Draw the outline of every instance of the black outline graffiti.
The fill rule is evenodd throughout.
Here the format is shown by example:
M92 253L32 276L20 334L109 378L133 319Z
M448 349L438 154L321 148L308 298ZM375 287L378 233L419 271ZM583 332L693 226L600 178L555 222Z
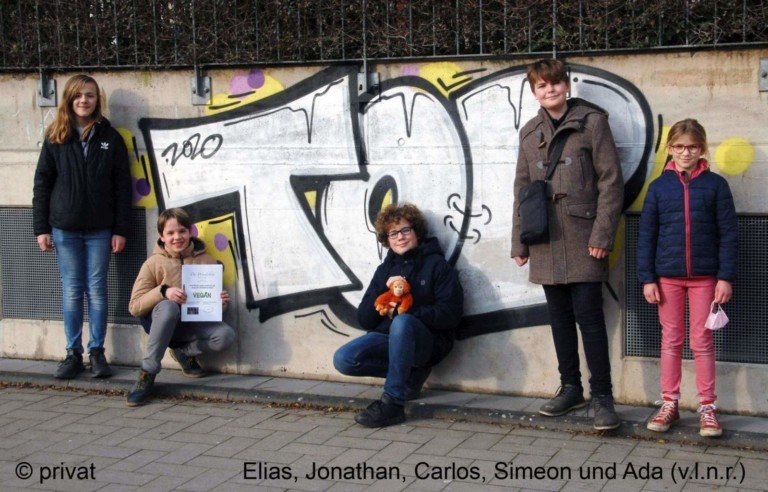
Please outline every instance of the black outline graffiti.
M350 281L347 285L313 290L256 301L249 281L245 282L247 308L258 309L260 321L312 306L327 305L340 322L357 327L356 310L343 296L344 292L363 290L363 285L332 245L325 233L328 192L331 182L349 180L367 182L370 178L367 167L363 117L372 106L386 100L400 97L407 136L411 137L415 107L420 97L425 97L433 104L441 104L452 123L463 152L465 177L464 190L446 190L448 203L459 215L461 222L458 227L452 214L444 217L444 225L457 233L457 240L447 260L452 264L457 263L466 240L480 241L481 231L471 223L485 216L484 226L491 222L493 214L489 207L480 204L479 213L473 212L473 160L467 134L459 112L467 113L466 101L483 91L499 88L507 91L509 104L513 111L515 129L521 125L522 89L517 103L513 102L510 88L493 82L524 72L523 68L515 67L499 71L477 80L462 80L451 86L439 82L445 90L467 82L446 98L435 85L420 77L404 76L381 82L379 96L359 98L356 85L358 65L341 65L328 68L274 95L208 116L178 120L145 118L139 122L147 146L159 209L165 209L164 190L169 190L164 176L159 176L150 134L152 129L181 129L220 121L231 124L281 111L303 111L307 127L308 142L311 143L316 99L334 85L347 82L349 97L349 114L358 165L357 171L341 175L294 175L290 177L290 185L307 220L328 252ZM549 323L544 304L504 309L465 317L461 323L460 338ZM247 258L243 248L237 247L251 240L245 237L242 223L248 219L239 215L248 211L246 197L234 192L184 206L199 220L233 212L236 242L231 248L239 256L244 278L249 278L254 258ZM625 185L625 209L639 195L646 178L647 160L652 147L653 123L649 107L643 95L629 82L608 72L586 66L572 65L583 74L609 80L626 90L640 107L645 121L645 138L642 156L635 171ZM373 185L373 191L365 196L363 223L368 231L376 209L385 193L392 192L393 201L398 200L397 183L390 175ZM291 102L309 94L314 95L310 112L291 107ZM404 93L392 94L400 87L419 91L410 97L410 109ZM482 90L464 100L461 109L456 101L482 86ZM310 206L305 197L310 191L316 195L314 206ZM464 193L466 197L463 208L451 198L460 198ZM483 70L455 73L454 78ZM588 83L610 87L595 81L584 81ZM333 332L332 325L322 324Z

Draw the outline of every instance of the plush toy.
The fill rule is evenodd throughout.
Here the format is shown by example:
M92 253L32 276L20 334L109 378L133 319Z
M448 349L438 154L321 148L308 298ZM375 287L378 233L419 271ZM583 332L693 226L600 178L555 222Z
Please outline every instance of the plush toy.
M413 304L413 297L410 291L410 285L405 279L393 281L388 291L378 296L375 302L375 308L381 316L387 316L388 310L392 307L389 303L393 302L398 303L396 307L398 314L406 313Z

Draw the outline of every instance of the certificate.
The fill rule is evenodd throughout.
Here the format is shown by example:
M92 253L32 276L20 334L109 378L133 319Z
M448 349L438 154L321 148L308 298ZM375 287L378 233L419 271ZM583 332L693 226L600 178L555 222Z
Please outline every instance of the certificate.
M222 321L222 302L221 298L223 271L223 265L217 264L215 265L182 265L182 288L185 292L187 297L186 303L181 306L181 321L188 322L211 321Z

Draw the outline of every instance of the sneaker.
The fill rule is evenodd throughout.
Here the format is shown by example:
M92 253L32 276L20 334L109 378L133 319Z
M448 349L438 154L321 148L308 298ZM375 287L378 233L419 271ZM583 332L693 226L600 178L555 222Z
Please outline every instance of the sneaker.
M112 372L107 362L104 352L104 348L94 348L90 350L89 358L90 364L90 370L94 378L107 378L112 376Z
M138 379L128 394L126 404L130 407L139 406L145 404L153 388L154 384L155 376L141 369Z
M665 432L680 419L677 400L665 399L655 403L662 405L659 409L647 424L647 429L657 432Z
M424 384L428 378L431 372L431 367L413 367L406 383L407 387L405 397L406 401L414 400L419 398Z
M185 354L178 348L170 349L171 356L181 367L182 373L185 377L192 378L198 378L203 377L205 373L197 361L195 357L190 357Z
M716 407L713 403L703 404L697 409L700 417L700 435L704 437L718 437L722 435L722 428L717 418L716 411Z
M614 403L612 395L592 395L591 403L594 415L593 422L593 428L596 430L609 430L618 428L621 424L614 407Z
M405 417L404 406L395 404L388 395L384 394L381 399L370 404L366 409L355 416L355 421L359 424L371 428L376 428L389 426L401 423L405 421Z
M81 353L72 349L68 349L66 358L58 366L54 374L55 379L73 379L81 372L85 370L85 367L83 363L83 358Z
M572 410L584 407L586 402L583 396L583 390L581 386L566 384L559 388L555 397L546 403L540 408L539 413L546 416L559 416L567 413Z

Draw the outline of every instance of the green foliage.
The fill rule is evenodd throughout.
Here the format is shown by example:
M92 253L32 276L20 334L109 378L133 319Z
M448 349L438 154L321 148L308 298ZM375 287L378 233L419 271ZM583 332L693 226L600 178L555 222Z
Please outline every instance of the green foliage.
M536 2L515 0L80 0L71 2L0 1L0 70L23 69L109 68L120 67L164 68L200 65L235 65L239 64L465 56L500 56L524 53L587 52L768 43L768 0L543 0Z

